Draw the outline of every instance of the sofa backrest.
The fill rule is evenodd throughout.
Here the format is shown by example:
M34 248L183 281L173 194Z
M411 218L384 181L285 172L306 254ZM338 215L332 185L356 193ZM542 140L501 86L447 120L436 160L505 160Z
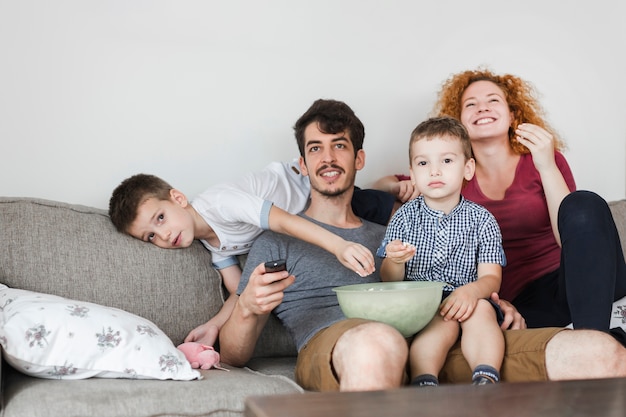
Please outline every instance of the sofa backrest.
M106 211L89 207L38 199L0 197L0 231L4 244L0 256L0 282L10 287L58 295L69 298L119 308L151 320L170 337L177 346L191 330L219 312L224 300L219 274L211 267L211 254L197 241L189 248L180 250L162 249L117 232L110 221ZM270 356L296 353L287 331L274 319L258 344L257 356Z
M626 199L621 200L609 202L609 206L610 208L619 233L622 245L622 249L626 259Z
M205 322L219 311L224 299L219 274L211 267L211 255L198 241L185 250L167 250L158 248L117 232L111 223L106 211L89 207L39 199L0 197L0 232L5 243L0 255L0 282L11 287L58 295L72 299L87 301L122 309L151 320L169 336L175 344L180 344L190 330ZM255 356L275 356L296 355L295 347L285 328L272 316L256 347ZM609 203L622 241L622 246L626 257L626 199Z

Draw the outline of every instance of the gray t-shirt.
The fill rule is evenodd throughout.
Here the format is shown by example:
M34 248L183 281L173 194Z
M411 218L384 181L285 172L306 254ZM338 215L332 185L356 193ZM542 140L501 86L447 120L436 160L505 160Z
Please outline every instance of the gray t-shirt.
M237 293L241 294L247 283L252 270L262 262L279 259L286 259L288 272L296 277L295 283L286 289L282 303L273 311L290 332L294 338L298 351L320 330L345 318L339 306L336 295L331 289L338 286L380 281L379 272L382 260L375 256L376 272L367 277L362 277L342 265L334 255L321 248L295 238L270 231L266 231L256 239L248 256ZM386 227L363 220L362 226L351 229L336 228L316 221L300 213L300 216L319 225L349 241L360 243L374 254L385 232Z

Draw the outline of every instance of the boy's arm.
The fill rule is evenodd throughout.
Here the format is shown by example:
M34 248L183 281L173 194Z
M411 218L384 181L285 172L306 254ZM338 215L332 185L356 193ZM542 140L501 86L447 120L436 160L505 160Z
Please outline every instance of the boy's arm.
M478 279L474 282L469 283L454 290L444 301L441 308L440 313L446 320L464 321L471 316L479 299L489 299L494 292L498 292L500 288L502 273L502 268L500 264L495 264L481 263L477 265Z
M375 271L375 263L371 251L362 245L354 242L347 241L335 234L299 216L291 214L273 205L270 210L269 219L270 230L298 238L322 248L335 255L342 264L362 276L367 276Z
M405 245L401 240L395 240L388 243L385 249L386 256L383 260L380 273L382 281L400 281L405 278L406 262L414 256L416 252L415 246L411 245Z
M192 330L183 341L188 342L196 342L211 346L215 345L220 329L227 320L232 312L237 298L236 293L241 277L242 272L239 265L233 265L219 270L224 285L230 294L222 307L218 313L208 321Z
M210 346L214 346L221 328L230 316L237 301L237 294L232 294L227 299L218 313L208 321L192 330L185 339L184 342L196 342Z

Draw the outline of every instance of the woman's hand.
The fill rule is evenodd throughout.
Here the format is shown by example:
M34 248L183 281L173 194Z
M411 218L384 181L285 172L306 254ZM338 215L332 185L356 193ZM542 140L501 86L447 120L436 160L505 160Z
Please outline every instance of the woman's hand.
M376 181L371 188L387 192L395 196L398 201L404 203L417 197L421 194L419 191L410 180L400 180L396 175L388 175L390 176L385 176Z
M556 167L554 152L554 139L553 135L544 129L536 125L528 123L523 123L518 126L516 130L517 140L529 149L533 158L533 162L536 168L540 173L548 169Z
M500 299L498 294L495 291L491 296L491 300L498 305L502 311L504 318L501 328L504 330L509 330L526 329L527 327L525 320L515 307L507 301Z
M396 185L395 194L397 199L403 203L413 199L419 196L420 194L419 190L415 187L411 180L400 180Z

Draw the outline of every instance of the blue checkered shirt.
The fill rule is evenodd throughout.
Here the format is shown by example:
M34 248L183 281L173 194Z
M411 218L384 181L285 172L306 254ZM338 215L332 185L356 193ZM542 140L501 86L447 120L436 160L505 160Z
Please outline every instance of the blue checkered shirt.
M422 196L403 204L394 215L388 226L383 240L377 251L377 256L386 258L386 246L390 241L399 240L412 244L417 248L416 255L405 264L405 280L424 281L438 281L448 283L443 291L451 291L455 288L477 280L477 267L478 263L506 264L500 229L493 215L483 207L462 197L460 202L447 216L442 212L431 209L426 205Z

